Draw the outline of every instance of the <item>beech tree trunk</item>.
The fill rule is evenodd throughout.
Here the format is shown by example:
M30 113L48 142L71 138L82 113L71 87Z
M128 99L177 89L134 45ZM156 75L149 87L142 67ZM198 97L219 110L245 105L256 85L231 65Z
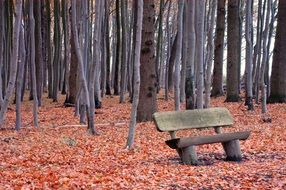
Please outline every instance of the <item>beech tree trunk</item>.
M183 28L183 20L184 4L184 0L180 0L179 2L178 0L178 6L177 25L177 31L178 29L176 48L176 54L175 73L175 92L174 90L175 96L175 110L180 110L180 68L181 62L182 46Z
M138 114L137 121L141 122L144 121L152 121L152 115L157 109L157 103L156 99L157 89L156 73L155 68L155 46L154 42L155 20L155 0L144 0L143 13L142 39L141 54L140 63L141 61L140 75L140 79L141 83L140 88L140 92L138 108Z
M286 68L286 26L285 28L286 22L286 1L280 0L278 6L278 12L277 29L276 33L274 49L273 58L272 68L271 79L271 85L270 94L268 102L271 103L285 103L286 101Z
M196 57L197 65L197 72L198 76L197 81L197 91L196 106L198 109L202 109L203 107L203 102L204 80L204 73L203 69L204 61L204 27L205 9L205 5L206 1L204 0L199 0L201 1L196 1L196 21L197 19L196 26L196 51L197 49L196 53L197 59Z
M136 125L137 109L139 100L140 82L140 55L141 45L142 35L143 5L143 0L138 0L136 4L137 14L136 19L137 17L136 24L136 38L135 43L134 70L134 80L133 84L134 84L133 90L134 88L132 104L131 118L129 126L129 130L128 135L126 147L129 149L132 148L133 144L134 144L135 130Z
M226 0L218 0L217 7L216 31L215 44L214 57L214 61L213 76L212 85L211 96L215 97L222 96L224 95L223 88L223 73L224 45L224 41L225 25L226 27L225 21L225 17L226 13L225 4Z
M239 40L240 36L239 27L239 0L229 0L228 3L227 28L227 50L228 48L227 55L227 89L226 102L237 102L240 100L238 88L239 82L238 78L239 80L238 72L240 56L239 52L240 52Z
M188 46L187 50L188 52L187 56L186 75L185 91L186 95L186 109L194 109L195 107L195 94L194 75L195 55L195 50L196 50L195 46L196 41L195 24L195 0L191 0L186 2L187 8L187 13L188 23L186 27L188 27L188 37L187 42L188 40Z
M246 29L245 33L246 43L246 57L245 61L246 63L245 67L246 81L246 100L245 104L248 106L248 110L252 110L254 109L253 104L253 83L252 72L253 58L252 60L253 52L252 32L252 14L253 16L252 9L253 2L252 0L248 0L246 6Z

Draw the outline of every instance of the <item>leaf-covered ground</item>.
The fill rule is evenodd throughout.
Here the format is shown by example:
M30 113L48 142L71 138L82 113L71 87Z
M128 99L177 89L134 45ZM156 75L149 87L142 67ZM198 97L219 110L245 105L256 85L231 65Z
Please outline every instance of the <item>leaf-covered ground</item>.
M135 149L129 151L125 149L130 113L130 103L118 104L118 97L103 99L103 109L97 110L96 118L97 128L101 134L100 136L91 136L87 134L85 126L79 126L79 119L73 116L74 108L66 108L62 107L63 101L54 104L49 100L45 100L44 105L40 110L39 118L41 127L37 130L32 127L31 102L25 102L23 108L23 127L19 133L13 130L15 119L15 107L11 106L8 112L6 126L0 130L0 189L126 189L286 189L286 104L268 105L269 111L273 123L264 123L261 119L260 110L257 106L254 112L248 112L242 103L223 103L224 98L212 99L212 106L223 106L229 108L235 119L234 129L226 129L236 131L251 130L251 135L249 139L240 143L243 154L243 162L237 163L224 161L224 154L221 144L205 145L197 147L198 154L202 165L198 166L192 166L182 165L176 152L165 145L164 141L169 138L168 134L157 132L152 122L137 124ZM159 99L159 111L173 110L173 102ZM213 133L212 129L202 131L190 131L178 134L178 136L206 134Z

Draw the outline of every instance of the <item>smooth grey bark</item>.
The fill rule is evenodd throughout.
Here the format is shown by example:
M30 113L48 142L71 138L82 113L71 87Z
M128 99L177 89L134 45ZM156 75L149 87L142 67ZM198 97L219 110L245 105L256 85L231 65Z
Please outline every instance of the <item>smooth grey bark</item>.
M134 80L133 84L134 84L133 90L134 88L132 104L131 117L129 126L129 130L128 134L126 147L129 149L132 148L133 144L134 144L135 132L136 125L137 111L139 99L140 83L140 52L141 48L142 32L143 9L143 0L137 0L137 14L136 19L137 17L136 24L136 35L134 57Z
M156 65L156 74L158 86L158 91L160 88L160 62L162 54L162 50L161 47L162 43L163 27L163 23L164 5L164 0L160 0L159 12L157 20L158 22L158 32L157 36L156 53L156 61L155 59Z
M10 99L13 94L14 89L16 80L18 61L19 43L19 37L21 24L22 16L22 0L17 0L15 6L15 11L14 15L15 19L14 23L12 36L13 38L12 51L12 55L10 61L10 68L8 85L6 89L6 92L4 98L3 103L0 109L0 127L3 127L5 117Z
M182 46L183 30L183 20L184 4L184 0L180 0L179 2L178 0L178 4L177 23L177 27L178 33L176 47L176 54L175 73L175 80L174 84L175 90L174 89L175 101L175 110L180 110L180 67L182 50Z
M61 50L60 45L61 47L61 42L60 35L61 37L60 26L60 4L59 0L54 0L54 50L53 69L53 101L56 102L58 101L59 80L60 62L60 56Z
M29 17L30 35L30 61L31 83L32 83L31 85L33 101L33 118L34 126L37 127L38 127L38 107L37 90L36 85L37 85L36 81L36 77L35 58L35 22L33 10L33 4L34 4L33 0L29 0Z
M93 40L93 46L94 58L89 70L89 81L88 85L90 104L90 109L88 113L91 120L89 121L91 125L94 125L94 119L93 121L96 104L96 100L97 102L99 100L95 98L99 98L100 94L99 94L98 90L95 89L99 87L99 79L100 63L100 51L101 47L100 40L102 30L101 29L102 23L102 19L104 2L101 0L97 0L95 6L96 15L95 18L95 22Z
M229 0L228 3L227 28L227 82L227 89L226 102L237 102L240 100L238 88L239 84L238 78L239 80L238 72L240 56L239 52L240 52L239 40L240 36L239 27L239 0Z
M51 31L51 18L50 1L48 0L46 0L46 7L47 23L46 27L47 33L45 40L47 45L47 59L48 77L48 98L53 98L53 75L52 58L51 35L49 35Z
M42 105L41 98L42 100L43 84L43 67L42 48L42 40L41 21L41 2L43 1L35 1L34 4L35 25L35 42L36 40L35 47L36 54L35 57L36 74L37 90L38 105L40 106Z
M208 50L206 61L206 68L205 87L205 106L207 109L210 105L211 88L212 78L211 74L213 62L214 48L214 39L213 41L214 36L215 18L217 4L217 0L211 0L210 3L210 13L209 26L207 36L207 52Z
M218 96L222 96L224 95L223 88L223 74L224 44L224 37L226 24L225 20L226 10L225 6L226 0L218 0L217 7L216 31L215 41L214 60L213 76L212 85L211 96L218 97Z
M111 78L110 73L111 75L110 68L111 63L110 56L111 58L110 45L110 38L109 31L110 29L109 24L110 20L109 13L110 0L106 0L105 3L105 36L106 60L105 59L106 63L106 95L111 95Z
M187 14L188 14L187 18L189 18L187 26L188 26L188 40L187 38L188 44L187 51L189 52L187 55L186 76L185 90L186 96L186 109L194 109L195 107L195 94L194 75L195 55L196 36L195 29L195 0L189 0L191 1L187 1L186 6L187 4Z
M196 106L199 110L203 108L203 101L204 81L204 73L203 69L204 61L204 27L205 9L205 5L206 1L204 0L199 0L201 1L196 1L196 29L196 53L197 59L196 57L197 65L197 87L196 102Z
M21 27L19 37L19 46L18 67L16 86L16 119L15 128L16 130L20 130L21 126L21 102L22 104L21 97L21 93L23 86L23 81L24 73L26 50L25 51L24 31L23 27Z
M85 100L87 113L90 113L90 107L89 92L86 79L85 77L83 60L82 55L82 53L79 45L78 36L77 26L76 7L76 0L72 0L72 29L72 33L75 45L77 58L78 58L79 66L79 76L80 88L82 88L82 92L83 90ZM88 117L88 132L92 134L98 134L93 124L95 124L93 122L94 118L92 118Z
M174 38L173 42L171 46L170 54L168 66L168 91L171 91L172 92L174 88L174 67L176 59L177 51L176 47L178 39L178 35L176 32L175 36L175 40Z
M180 76L180 101L181 103L185 101L185 90L186 74L187 56L188 53L190 53L186 50L188 50L188 41L187 39L189 34L188 33L188 29L187 8L186 1L185 1L183 17L183 26L182 43L182 56L181 60L182 60Z
M253 2L252 0L248 0L246 4L246 21L245 28L246 48L246 56L245 60L246 64L245 65L246 85L246 100L245 104L248 106L248 110L252 110L254 109L253 104L253 78L252 74L253 58L252 60L253 52L252 32L253 23L252 25L252 10Z
M115 64L114 81L114 95L119 95L119 75L120 71L119 73L121 62L121 30L120 13L120 0L116 0L116 35L116 51Z
M127 0L122 0L121 3L121 21L122 37L122 41L121 46L122 44L121 61L121 67L120 92L120 103L124 103L125 101L125 95L124 97L125 91L126 81L127 63L128 59L127 58L127 20Z
M167 12L166 21L166 27L167 43L167 56L165 65L165 98L166 102L168 100L169 92L169 65L170 61L171 45L171 40L170 23L170 14L172 3L172 1L168 1L169 3Z
M262 114L267 113L267 108L266 104L267 100L266 91L267 88L265 82L265 75L266 65L270 63L265 62L267 61L267 56L269 53L267 50L267 42L269 33L269 29L271 9L272 0L267 0L267 8L266 15L265 26L264 30L262 34L262 47L263 53L261 67L261 72L259 80L260 82L261 95L262 103Z

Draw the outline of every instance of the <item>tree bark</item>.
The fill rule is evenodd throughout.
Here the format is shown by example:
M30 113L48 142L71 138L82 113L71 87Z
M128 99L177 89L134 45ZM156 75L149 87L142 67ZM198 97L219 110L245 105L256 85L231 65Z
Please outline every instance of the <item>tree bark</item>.
M286 35L286 29L285 24L286 26L286 1L280 0L278 6L278 12L277 29L276 33L274 49L273 58L272 68L271 79L271 83L270 96L268 100L269 103L285 103L286 101L286 72L285 74L286 68Z
M175 110L180 110L180 67L182 50L182 46L183 28L183 20L184 4L184 0L180 0L179 2L178 0L178 8L177 23L177 27L178 33L176 47L176 54L175 73L175 92L174 90L175 96Z
M205 0L199 0L201 1L196 1L196 16L197 20L196 27L196 43L197 69L198 78L197 79L197 92L196 105L198 109L202 109L203 107L203 101L204 81L204 74L203 70L204 60L204 28L205 8Z
M135 130L136 125L137 109L139 100L140 82L140 54L142 35L143 5L143 0L138 0L136 9L137 7L136 34L134 58L134 80L133 85L134 83L134 88L132 104L131 118L129 126L129 130L128 135L126 147L130 149L133 145L134 144Z
M227 52L227 93L226 102L237 102L240 100L238 88L239 83L238 78L239 78L238 73L240 52L239 39L240 38L239 31L239 0L229 0L228 3L227 28L227 47L228 51Z
M154 0L144 0L143 13L142 39L141 54L140 63L141 61L140 79L141 83L140 88L140 94L138 108L138 114L137 121L141 122L144 121L152 121L152 115L157 109L157 103L156 99L157 89L156 75L155 66L155 46L154 41L155 19L155 4Z
M223 69L224 45L224 41L225 25L226 27L225 21L225 17L226 13L225 4L226 0L218 0L217 7L216 31L215 44L214 57L214 61L213 76L212 85L211 96L215 97L222 96L224 95L223 88Z

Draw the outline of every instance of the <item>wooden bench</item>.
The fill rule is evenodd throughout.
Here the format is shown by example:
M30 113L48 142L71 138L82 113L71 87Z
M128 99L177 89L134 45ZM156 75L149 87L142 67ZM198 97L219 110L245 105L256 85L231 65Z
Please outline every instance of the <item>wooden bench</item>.
M225 108L210 108L206 109L203 109L180 111L160 112L154 113L153 117L158 131L163 132L169 132L171 136L171 139L166 141L166 143L171 149L176 149L184 164L198 165L198 161L195 146L199 145L217 143L222 143L224 149L227 155L226 160L231 161L241 161L242 159L240 147L239 140L245 140L249 137L250 133L249 131L239 132L226 133L222 133L222 127L231 127L234 122L232 117L229 111ZM214 128L216 134L213 135L177 138L175 132L180 130L191 129L204 129L207 128Z

